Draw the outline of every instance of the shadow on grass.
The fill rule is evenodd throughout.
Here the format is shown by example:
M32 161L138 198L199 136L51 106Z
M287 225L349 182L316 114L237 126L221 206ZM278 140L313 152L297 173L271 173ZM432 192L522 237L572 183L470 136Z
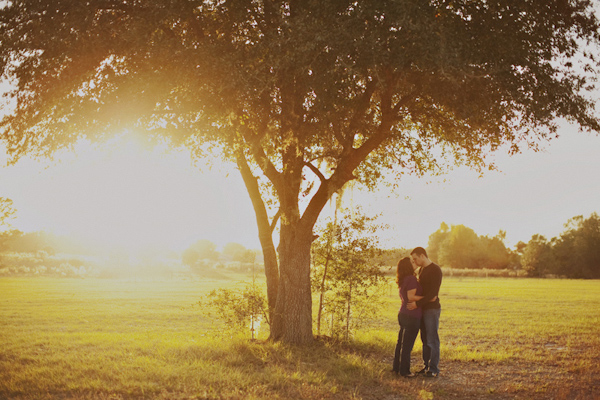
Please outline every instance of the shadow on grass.
M389 348L375 344L362 342L346 343L328 341L320 339L309 345L301 346L288 345L266 341L235 340L217 347L198 346L191 348L177 350L172 356L180 360L187 359L186 363L201 365L210 376L205 374L202 383L197 382L195 394L203 398L230 398L341 399L357 398L368 399L403 398L398 395L398 388L403 386L401 380L391 373L391 357Z

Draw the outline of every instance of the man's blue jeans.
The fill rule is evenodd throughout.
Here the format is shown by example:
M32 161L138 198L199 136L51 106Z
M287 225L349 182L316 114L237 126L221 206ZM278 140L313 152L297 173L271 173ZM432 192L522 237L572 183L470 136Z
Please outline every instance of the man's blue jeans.
M438 374L439 372L440 350L440 342L438 332L441 309L424 309L421 321L421 338L423 345L423 357L425 369L433 373Z

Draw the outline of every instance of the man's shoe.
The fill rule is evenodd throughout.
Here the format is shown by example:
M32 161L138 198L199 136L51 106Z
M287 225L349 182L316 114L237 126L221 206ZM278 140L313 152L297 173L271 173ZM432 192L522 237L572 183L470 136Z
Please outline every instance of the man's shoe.
M418 375L423 375L427 373L428 372L427 368L422 368L424 369L418 371L418 372L415 373Z
M402 375L401 375L402 377L407 378L414 378L418 375L416 375L412 373L408 373L410 374Z
M438 377L438 373L435 373L431 371L427 371L424 376L427 378L436 378Z

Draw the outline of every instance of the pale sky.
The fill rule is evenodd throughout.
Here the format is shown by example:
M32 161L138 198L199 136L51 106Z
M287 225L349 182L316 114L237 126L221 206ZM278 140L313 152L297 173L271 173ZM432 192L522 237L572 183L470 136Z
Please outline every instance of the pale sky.
M386 221L394 225L394 232L399 247L426 246L429 235L438 229L442 221L450 225L462 224L475 230L476 234L494 236L501 230L507 231L506 245L512 247L519 241L528 242L533 234L542 234L549 239L560 235L564 230L564 224L572 217L582 215L587 218L593 212L600 212L600 136L579 132L574 126L567 126L559 130L560 137L546 144L545 150L537 153L530 150L511 157L503 153L497 153L495 157L499 171L487 172L481 179L474 171L464 168L453 171L431 183L414 178L406 180L402 189L409 199L389 198L385 192L370 195L384 214Z
M163 243L176 250L182 250L198 239L209 239L220 247L229 242L238 242L249 248L259 248L254 216L249 198L238 172L226 166L209 169L192 165L189 154L183 151L167 151L163 148L148 149L125 137L102 151L82 143L77 149L78 156L67 152L59 162L37 162L25 158L13 166L0 168L0 196L12 199L18 215L11 225L25 232L41 230L91 239L102 244L127 244L138 248ZM489 172L482 178L464 167L435 180L410 177L403 180L395 195L383 186L375 193L364 193L357 188L345 195L346 206L362 205L368 215L382 213L381 221L392 227L380 236L385 247L405 247L426 246L429 235L439 228L441 223L466 225L481 235L496 235L500 229L507 232L507 245L512 246L520 240L526 242L537 232L549 238L560 235L568 219L578 215L588 216L600 210L600 137L579 132L572 126L560 130L561 137L549 143L545 152L536 153L529 151L513 157L498 154L495 161L502 172ZM5 165L5 155L2 151L0 161Z
M77 145L77 155L67 152L59 163L39 162L24 158L15 165L0 169L0 196L12 199L18 215L10 224L23 231L45 230L61 235L72 235L94 240L104 245L122 244L137 247L159 244L165 244L179 251L199 239L208 239L221 246L228 242L238 242L253 248L258 244L249 201L241 179L235 173L227 175L225 167L211 170L206 167L204 172L192 165L189 153L157 147L153 149L144 148L134 141L123 137L101 150L87 144Z

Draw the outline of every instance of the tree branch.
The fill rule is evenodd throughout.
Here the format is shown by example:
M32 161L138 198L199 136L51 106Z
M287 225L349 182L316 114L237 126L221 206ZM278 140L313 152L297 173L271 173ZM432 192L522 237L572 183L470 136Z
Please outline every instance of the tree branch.
M414 99L415 95L414 91L404 96L396 103L391 111L392 116L397 116L401 108L406 105L409 101Z
M376 132L371 136L357 149L347 149L343 154L333 174L329 179L322 181L321 185L309 203L301 219L301 223L306 227L312 227L316 221L322 209L333 194L342 188L344 184L351 180L355 179L353 172L368 156L371 152L378 148L385 140L389 138L390 129L397 118L397 114L391 106L392 93L389 88L382 95L381 99L382 121Z
M310 162L305 162L304 165L306 166L318 176L321 181L322 182L326 181L326 180L325 176L321 173L321 171Z
M278 210L272 220L271 223L270 227L271 233L273 232L279 219L281 215L281 209L278 209Z
M354 114L352 118L348 127L348 133L350 134L350 138L353 138L353 133L356 129L358 124L359 118L364 116L365 111L368 109L371 103L371 99L377 87L377 81L374 77L373 80L367 83L366 89L363 95L358 103L356 108L354 108ZM350 143L351 145L354 143Z
M243 137L255 161L268 179L271 181L274 186L276 191L279 192L282 190L282 174L277 170L264 151L264 150L260 144L260 135L254 135L250 129L242 127L243 129Z
M236 162L253 204L256 213L259 226L266 226L270 227L266 210L258 184L257 178L253 175L245 157L241 153L236 156Z

